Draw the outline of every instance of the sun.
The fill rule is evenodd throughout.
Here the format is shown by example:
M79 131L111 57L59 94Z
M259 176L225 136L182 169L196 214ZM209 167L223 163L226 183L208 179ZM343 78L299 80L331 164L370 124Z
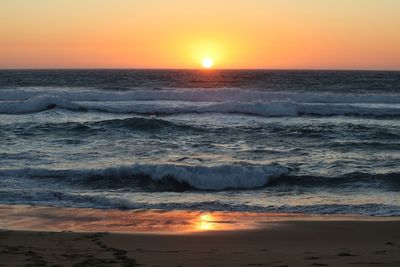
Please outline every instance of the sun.
M201 63L204 68L211 68L214 64L214 63L213 59L212 59L208 57L204 58L203 58Z

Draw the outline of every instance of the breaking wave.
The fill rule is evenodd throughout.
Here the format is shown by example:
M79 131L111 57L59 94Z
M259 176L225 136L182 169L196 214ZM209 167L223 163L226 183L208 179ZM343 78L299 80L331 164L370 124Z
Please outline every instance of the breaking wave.
M136 164L132 166L123 166L98 169L60 170L36 169L0 170L0 176L36 178L54 178L65 179L69 182L84 184L88 184L92 187L100 187L137 186L156 187L160 190L169 190L176 191L184 189L211 190L240 189L251 189L266 186L269 180L288 173L289 169L281 165L251 166L230 165L206 166L192 166L165 164L152 165L150 164Z
M327 116L342 115L369 116L400 116L400 96L388 94L351 94L280 92L267 92L237 89L212 89L140 90L123 92L117 91L91 90L79 90L22 89L18 90L2 90L0 96L0 114L15 114L32 113L54 108L59 108L77 111L97 111L115 113L162 114L167 115L183 113L235 113L269 117L274 116L290 116L313 115Z
M338 176L324 176L296 175L292 173L290 168L278 164L260 165L227 165L205 166L199 165L195 166L168 164L135 164L131 165L94 169L54 169L32 168L0 170L0 177L39 179L56 179L52 182L58 182L90 188L116 189L120 188L129 190L172 191L201 190L215 191L236 189L243 190L250 190L264 187L285 186L287 191L291 188L304 187L310 189L315 188L367 188L378 188L396 192L400 190L399 173L368 173L358 172L348 173Z

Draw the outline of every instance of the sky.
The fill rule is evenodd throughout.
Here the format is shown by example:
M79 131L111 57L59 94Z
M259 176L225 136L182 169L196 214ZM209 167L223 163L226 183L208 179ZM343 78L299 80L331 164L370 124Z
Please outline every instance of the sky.
M139 0L0 0L0 68L199 68L204 57L212 58L215 68L254 69L367 69L400 70L400 0L394 0Z

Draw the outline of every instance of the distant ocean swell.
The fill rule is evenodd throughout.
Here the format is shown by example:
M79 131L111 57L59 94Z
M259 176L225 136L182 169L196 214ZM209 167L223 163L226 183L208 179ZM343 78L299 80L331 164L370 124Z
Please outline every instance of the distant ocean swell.
M203 131L207 130L199 127L172 122L165 120L153 118L137 117L131 117L123 119L109 119L96 121L82 122L56 122L51 123L49 122L32 124L30 123L21 123L16 125L12 124L0 126L0 133L2 131L9 132L18 130L22 132L22 131L26 130L27 133L51 132L52 134L74 133L97 132L97 131L101 132L110 129L114 130L119 129L127 129L133 131L153 132L165 129L177 131L181 130L184 131L192 130L199 131Z
M187 113L231 113L244 114L267 117L302 116L310 115L325 116L345 115L360 116L374 116L378 117L389 116L400 116L400 96L388 94L350 94L316 93L269 92L247 91L239 89L195 89L130 91L126 92L116 91L82 90L73 89L67 90L23 89L19 90L2 90L0 97L0 114L16 114L33 113L55 108L77 111L96 111L112 113L122 113L168 115Z
M325 144L333 149L339 149L349 147L354 149L370 147L376 149L386 149L395 150L400 148L400 142L395 142L400 139L400 133L395 126L386 125L385 128L373 123L365 124L355 124L351 123L343 124L339 128L336 124L327 122L322 125L303 125L275 123L248 125L213 125L215 126L194 125L182 122L171 121L165 118L143 117L128 115L130 117L118 119L101 119L94 121L83 121L37 122L33 124L29 122L14 124L11 123L0 125L0 136L14 133L18 135L31 134L48 134L64 136L66 134L78 135L87 133L92 134L127 130L131 133L149 133L172 132L177 134L184 133L224 134L228 131L239 134L251 134L255 132L267 132L287 137L302 137L305 135L317 138L329 138L329 136L334 136L341 132L345 132L364 138L361 140L331 141Z

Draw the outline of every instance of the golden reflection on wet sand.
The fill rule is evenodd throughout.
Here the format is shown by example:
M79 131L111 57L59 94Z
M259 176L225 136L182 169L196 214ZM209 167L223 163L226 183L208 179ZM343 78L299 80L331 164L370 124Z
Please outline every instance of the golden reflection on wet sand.
M265 223L269 222L295 220L305 220L309 219L316 220L320 219L329 220L330 216L316 216L300 214L264 213L236 212L213 212L191 211L171 211L149 210L103 210L83 208L70 208L40 207L17 205L0 205L0 229L21 230L62 231L91 232L157 233L172 234L179 234L199 232L245 230L265 227ZM341 216L346 220L359 217ZM338 215L331 218L338 221Z
M239 229L243 229L254 228L254 224L252 227L250 224L246 225L239 221L235 220L232 221L232 217L230 221L224 221L221 217L221 213L214 212L212 213L205 213L194 217L193 220L191 231L195 232L198 231L223 231Z
M249 229L255 227L255 221L251 220L245 221L238 219L243 213L208 212L194 211L175 211L141 210L126 211L120 210L108 210L65 208L21 206L20 206L4 205L0 207L0 229L26 230L65 231L100 231L123 232L152 232L175 233L215 231L222 231L240 229Z
M198 216L197 220L198 220L196 225L195 223L195 228L201 231L208 231L215 230L216 228L216 224L213 222L217 219L212 214L206 213L208 214L205 214Z

